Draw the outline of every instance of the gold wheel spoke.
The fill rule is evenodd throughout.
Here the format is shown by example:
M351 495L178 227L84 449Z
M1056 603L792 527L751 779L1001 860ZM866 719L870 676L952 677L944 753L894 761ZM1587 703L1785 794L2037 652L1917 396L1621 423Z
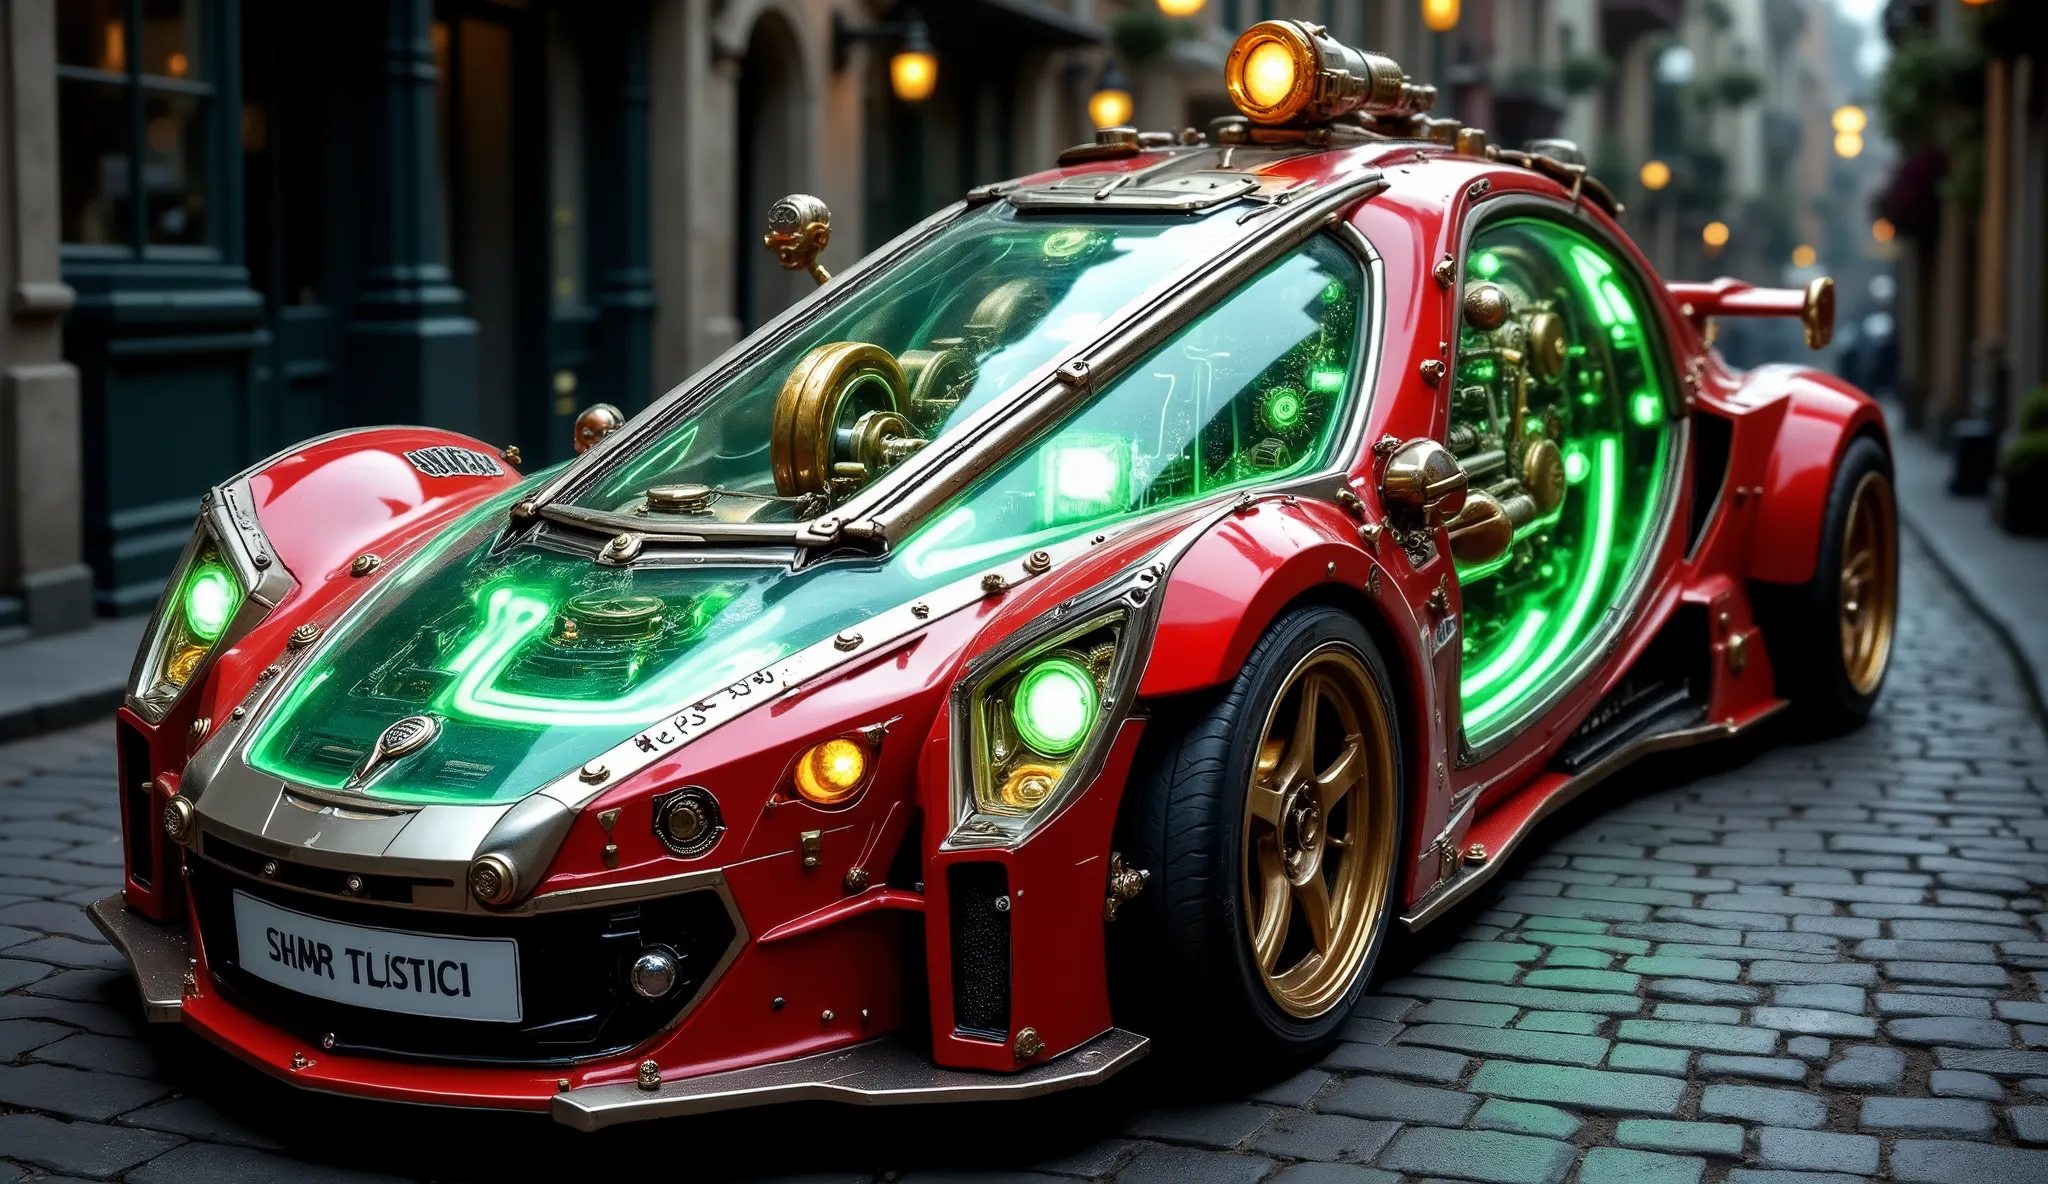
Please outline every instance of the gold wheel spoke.
M1320 872L1294 888L1295 899L1300 903L1316 953L1327 956L1330 951L1335 919L1332 915L1332 902L1327 884Z
M1300 681L1300 699L1294 726L1276 780L1281 787L1291 786L1308 777L1313 767L1313 751L1319 707L1325 683L1323 676L1317 673L1308 673Z
M1256 782L1249 791L1249 807L1252 817L1278 831L1283 826L1283 813L1285 797L1276 783L1270 780Z
M1319 807L1327 827L1331 810L1351 789L1359 779L1363 764L1363 738L1354 733L1347 737L1344 747L1334 762L1315 777Z
M1260 840L1257 855L1263 894L1260 914L1253 936L1254 951L1262 972L1273 975L1287 932L1291 908L1291 896L1277 837Z

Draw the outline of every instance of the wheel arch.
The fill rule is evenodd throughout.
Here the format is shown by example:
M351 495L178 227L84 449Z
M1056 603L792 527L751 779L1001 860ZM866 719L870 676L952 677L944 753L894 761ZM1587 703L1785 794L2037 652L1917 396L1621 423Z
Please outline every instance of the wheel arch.
M1762 470L1761 503L1766 511L1757 517L1750 540L1745 573L1750 579L1772 584L1799 585L1812 578L1835 471L1854 440L1870 438L1891 458L1889 436L1880 409L1867 395L1839 379L1812 370L1782 371L1753 378L1751 384L1781 382L1785 407Z

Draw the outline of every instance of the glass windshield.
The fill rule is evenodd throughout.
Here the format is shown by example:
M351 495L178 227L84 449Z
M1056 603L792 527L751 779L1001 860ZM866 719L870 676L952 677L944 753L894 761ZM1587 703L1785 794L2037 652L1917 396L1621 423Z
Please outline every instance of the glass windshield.
M1095 335L1102 324L1166 277L1240 236L1232 215L1122 215L1090 219L1021 218L1003 202L953 223L845 302L804 324L794 336L746 367L699 409L618 461L570 498L579 508L676 520L788 523L814 516L955 426L1073 345Z

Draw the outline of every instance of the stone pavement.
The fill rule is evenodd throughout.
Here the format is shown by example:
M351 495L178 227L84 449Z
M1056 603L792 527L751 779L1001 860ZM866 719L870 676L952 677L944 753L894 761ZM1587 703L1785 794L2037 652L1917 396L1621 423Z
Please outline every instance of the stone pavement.
M2048 1182L2048 967L2041 892L2048 886L2048 741L2023 699L2008 655L1909 543L1900 653L1877 718L1860 733L1821 744L1748 744L1646 765L1555 821L1489 895L1420 940L1389 952L1383 981L1320 1064L1278 1082L1148 1063L1102 1088L1018 1105L887 1110L794 1106L580 1136L537 1119L396 1108L295 1093L241 1067L177 1027L145 1029L113 957L77 909L117 881L108 732L103 726L0 748L0 1182L48 1174L161 1184L205 1180L510 1180L551 1177L744 1179L804 1174L845 1181L961 1179L1059 1184L1100 1177L1128 1184L1372 1184L1402 1177L1588 1184L1824 1184L1867 1176L1914 1184Z

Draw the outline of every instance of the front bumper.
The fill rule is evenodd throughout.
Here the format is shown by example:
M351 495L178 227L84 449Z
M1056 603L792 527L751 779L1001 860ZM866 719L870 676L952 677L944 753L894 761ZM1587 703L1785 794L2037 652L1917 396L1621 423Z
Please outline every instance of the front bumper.
M807 1100L822 1100L863 1105L903 1105L1024 1098L1099 1083L1149 1052L1148 1038L1114 1028L1068 1052L1013 1074L946 1069L895 1039L885 1038L827 1053L663 1082L652 1090L631 1083L597 1084L562 1091L552 1088L552 1072L375 1060L304 1048L304 1042L240 1010L214 992L185 994L196 977L190 937L182 926L161 926L128 909L119 893L88 905L88 915L129 962L148 1019L185 1023L264 1071L302 1088L403 1102L530 1110L546 1106L556 1121L585 1131L629 1122ZM393 1075L414 1077L407 1086L392 1087Z

